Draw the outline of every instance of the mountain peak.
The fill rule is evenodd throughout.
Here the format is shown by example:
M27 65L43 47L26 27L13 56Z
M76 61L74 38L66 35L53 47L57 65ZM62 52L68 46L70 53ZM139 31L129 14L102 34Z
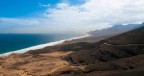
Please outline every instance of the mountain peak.
M131 24L125 25L121 24L117 24L113 26L105 29L100 30L96 30L89 33L92 35L97 36L112 36L126 32L131 30L136 29L136 28L142 26L139 24Z

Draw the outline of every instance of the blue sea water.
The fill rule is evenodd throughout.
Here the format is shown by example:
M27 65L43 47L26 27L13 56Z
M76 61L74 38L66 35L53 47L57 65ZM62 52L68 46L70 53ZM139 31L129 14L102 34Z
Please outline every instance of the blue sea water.
M66 39L78 36L78 35L62 34L0 34L0 54L2 54L8 52L14 51L26 48L33 46L34 46L47 43L57 41Z

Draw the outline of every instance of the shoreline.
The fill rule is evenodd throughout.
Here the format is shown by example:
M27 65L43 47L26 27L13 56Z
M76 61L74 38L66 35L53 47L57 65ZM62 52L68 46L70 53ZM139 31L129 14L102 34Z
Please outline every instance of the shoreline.
M70 41L76 39L78 39L90 36L91 35L87 34L86 35L78 37L71 38L63 40L56 41L54 42L50 42L45 44L41 44L39 45L33 46L26 48L14 51L7 52L2 54L0 54L0 58L2 56L8 56L14 53L19 54L21 54L27 52L31 50L35 50L42 49L49 46L54 46L55 45L64 43L66 41Z

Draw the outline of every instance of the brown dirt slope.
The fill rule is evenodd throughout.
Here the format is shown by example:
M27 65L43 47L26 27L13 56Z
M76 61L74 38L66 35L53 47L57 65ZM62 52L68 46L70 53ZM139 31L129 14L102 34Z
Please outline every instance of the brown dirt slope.
M13 54L7 57L0 57L0 76L144 76L144 27L143 27L136 29L116 36L97 42L91 43L83 42L67 44L65 43L60 45L50 46L40 50L32 50L24 54Z

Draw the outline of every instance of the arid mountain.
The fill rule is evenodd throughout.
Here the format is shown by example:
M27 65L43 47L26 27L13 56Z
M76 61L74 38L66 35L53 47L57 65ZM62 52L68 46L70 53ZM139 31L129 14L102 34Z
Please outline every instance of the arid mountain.
M66 70L55 73L56 75L57 76L97 76L119 76L132 76L130 75L137 76L143 76L144 68L144 26L143 26L144 24L142 24L141 27L131 31L115 36L101 41L96 43L83 43L85 42L71 44L67 44L55 46L51 49L49 48L50 50L65 51L75 51L66 57L64 59L73 65L78 66L84 66L84 69L82 70L79 69L78 71L74 69Z
M99 30L97 30L89 32L89 34L97 36L103 36L106 35L104 36L109 35L115 35L123 33L137 28L141 25L139 24L130 24L126 25L118 24L119 25L115 25L111 27Z
M32 50L24 54L13 54L7 57L1 57L0 60L0 75L3 76L144 76L144 23L140 25L142 27L139 27L128 32L106 39L102 40L98 42L89 43L87 42L67 43L57 45L53 46L50 46L40 50Z
M131 30L137 29L137 28L141 27L141 24L130 24L126 25L118 24L120 25L115 25L111 27L99 30L97 30L89 32L89 33L91 36L92 37L87 37L79 39L77 39L70 41L66 41L69 43L84 42L91 42L91 43L106 39L111 37L114 36L127 32Z

